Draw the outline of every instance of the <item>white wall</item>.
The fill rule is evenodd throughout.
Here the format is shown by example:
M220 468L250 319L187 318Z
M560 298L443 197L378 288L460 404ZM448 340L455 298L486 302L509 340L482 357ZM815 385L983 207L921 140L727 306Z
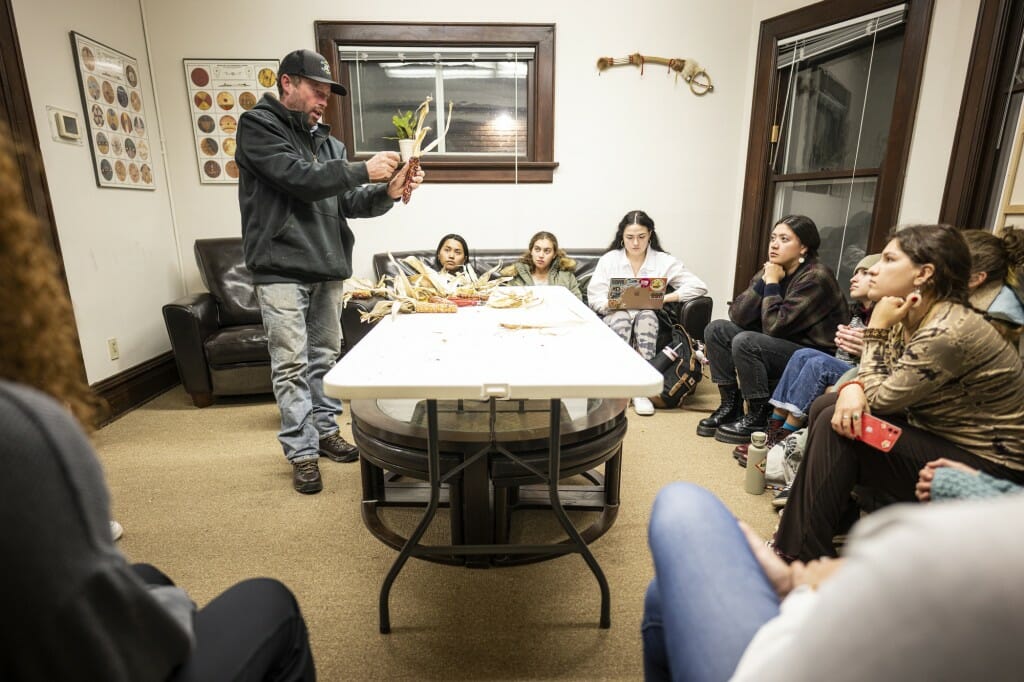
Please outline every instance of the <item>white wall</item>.
M608 243L622 214L639 207L656 219L662 243L709 283L720 315L732 288L759 21L809 3L798 0L654 1L604 6L581 0L521 0L513 10L472 0L442 0L417 7L361 3L339 8L337 2L306 0L286 6L267 0L182 0L176 1L14 0L16 18L90 381L98 381L169 349L159 306L185 292L202 290L191 249L195 238L240 234L236 186L201 185L197 174L182 58L277 58L297 47L314 47L314 19L556 23L555 158L560 164L551 185L476 185L426 184L408 206L399 206L381 218L352 222L357 235L354 263L357 275L369 275L371 253L392 249L432 247L443 232L460 231L475 249L523 244L538 229L554 230L564 245L601 247ZM46 104L81 110L67 30L71 28L138 58L146 71L146 36L152 58L155 92L146 92L154 151L163 137L169 180L157 162L157 193L95 188L88 148L59 145L44 135ZM933 33L943 48L930 53L919 110L929 126L949 127L955 123L978 0L943 0L936 9ZM915 142L906 193L916 211L937 211L951 139L927 137L928 144ZM663 69L622 67L598 74L595 64L599 56L624 56L633 52L694 59L705 66L715 82L715 93L699 99ZM107 361L105 339L119 336L123 360ZM159 97L160 126L156 125L154 97Z
M339 13L334 2L311 1L294 12L280 13L278 2L255 0L236 13L223 2L211 9L209 3L189 0L168 5L147 1L153 56L164 105L169 158L182 247L187 250L196 237L240 233L235 188L201 185L197 179L181 58L185 56L278 57L297 47L314 47L312 18L363 20L539 22L556 24L556 100L555 159L560 162L553 184L483 185L426 184L408 206L399 206L382 218L352 222L357 235L354 262L357 274L370 275L370 255L390 248L432 248L440 235L453 230L465 234L472 249L525 244L538 228L554 231L564 245L599 247L609 243L620 217L630 209L643 208L655 218L665 247L690 262L716 289L727 286L731 253L720 245L735 232L735 210L741 117L749 105L744 86L749 2L734 2L741 12L700 12L700 21L693 20L698 2L645 3L597 8L592 2L524 0L511 15L508 8L471 1L430 3L399 17L386 3L364 3ZM718 86L714 94L700 99L663 69L648 67L642 80L636 68L622 68L599 75L594 64L600 55L626 55L638 50L655 55L695 58L706 66ZM188 257L189 287L199 287L196 269ZM189 31L179 31L180 17L201 16L203 21L188 21ZM744 36L739 50L728 47L736 35ZM273 32L267 32L266 16L274 16ZM222 31L228 21L233 31Z
M938 219L963 92L980 0L959 0L953 3L942 0L935 3L926 60L901 205L898 215L898 224L936 223Z
M109 0L104 3L77 3L48 0L14 0L14 10L52 204L64 258L88 379L93 383L159 355L169 348L159 306L182 293L181 276L168 206L167 185L156 143L152 144L157 191L97 188L89 147L53 142L46 114L46 105L83 113L69 34L70 29L137 58L146 87L142 90L153 141L159 135L138 6L133 0ZM106 338L117 337L121 359L109 361Z

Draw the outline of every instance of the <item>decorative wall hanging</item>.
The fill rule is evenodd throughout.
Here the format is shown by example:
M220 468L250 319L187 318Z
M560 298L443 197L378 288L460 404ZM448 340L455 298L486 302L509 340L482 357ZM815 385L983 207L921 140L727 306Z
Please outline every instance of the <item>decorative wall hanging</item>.
M695 95L702 96L713 90L713 86L710 75L694 60L684 59L667 58L652 56L646 56L635 52L627 57L616 58L610 57L602 57L597 60L597 69L602 72L611 67L627 65L633 65L638 66L643 74L645 64L652 63L667 66L670 71L674 71L677 79L681 76Z
M136 59L72 31L70 34L94 164L94 170L98 186L103 187L155 190L154 167L148 136L148 121L143 104L141 77L142 72Z
M240 114L254 107L266 92L276 97L278 60L183 59L200 181L205 184L229 184L238 182L238 170L234 157L236 146L235 135Z

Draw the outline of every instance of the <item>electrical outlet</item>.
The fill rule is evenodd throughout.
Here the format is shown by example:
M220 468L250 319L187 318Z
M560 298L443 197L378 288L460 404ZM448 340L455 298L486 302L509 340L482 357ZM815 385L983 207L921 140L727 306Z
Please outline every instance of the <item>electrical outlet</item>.
M118 360L120 356L118 342L115 337L107 338L107 343L109 359L112 361Z

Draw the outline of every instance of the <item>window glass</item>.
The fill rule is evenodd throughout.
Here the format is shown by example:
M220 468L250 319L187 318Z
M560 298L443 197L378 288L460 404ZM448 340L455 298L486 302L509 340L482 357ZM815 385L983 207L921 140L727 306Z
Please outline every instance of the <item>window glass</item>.
M903 40L901 29L899 34L873 40L870 36L853 45L846 45L841 53L825 55L810 62L795 62L791 67L788 96L785 104L787 115L782 127L783 174L814 172L859 168L874 168L880 165L886 151Z
M841 285L848 283L856 264L866 255L877 180L873 177L868 178L777 183L775 196L776 204L774 212L776 218L791 214L800 214L811 216L817 225L821 239L818 258L834 271Z
M449 102L453 104L450 126L447 134L431 152L443 155L527 156L528 80L532 63L532 51L495 52L435 49L428 53L417 53L408 48L352 48L339 49L341 67L349 70L350 96L356 154L397 149L392 116L399 112L414 111L428 95L433 99L425 125L430 128L422 146L432 143L447 123Z

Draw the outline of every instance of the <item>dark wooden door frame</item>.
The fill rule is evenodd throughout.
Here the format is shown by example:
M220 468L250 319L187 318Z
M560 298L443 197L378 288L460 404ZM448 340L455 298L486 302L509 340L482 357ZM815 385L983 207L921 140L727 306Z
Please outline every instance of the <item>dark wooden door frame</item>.
M40 146L15 24L11 0L0 0L2 4L2 17L0 21L0 72L4 78L0 82L0 115L9 128L16 147L16 154L26 201L29 208L39 219L44 239L50 243L57 255L61 274L67 287L59 241L45 173L40 160Z
M939 217L940 222L963 227L983 227L989 194L995 183L1003 181L995 177L999 138L1005 109L1009 99L1007 90L1016 69L1016 52L1024 27L1024 0L981 0L971 54ZM1015 121L1006 121L1006 125L1015 125Z
M778 41L820 27L851 19L898 4L897 0L827 0L763 21L760 26L745 177L734 283L734 294L744 290L766 255L770 229L767 202L771 125L771 113L779 82L775 59ZM890 227L895 223L903 188L903 171L908 159L934 0L907 0L908 8L901 63L885 160L879 174L875 206L869 240L869 249L880 249Z

